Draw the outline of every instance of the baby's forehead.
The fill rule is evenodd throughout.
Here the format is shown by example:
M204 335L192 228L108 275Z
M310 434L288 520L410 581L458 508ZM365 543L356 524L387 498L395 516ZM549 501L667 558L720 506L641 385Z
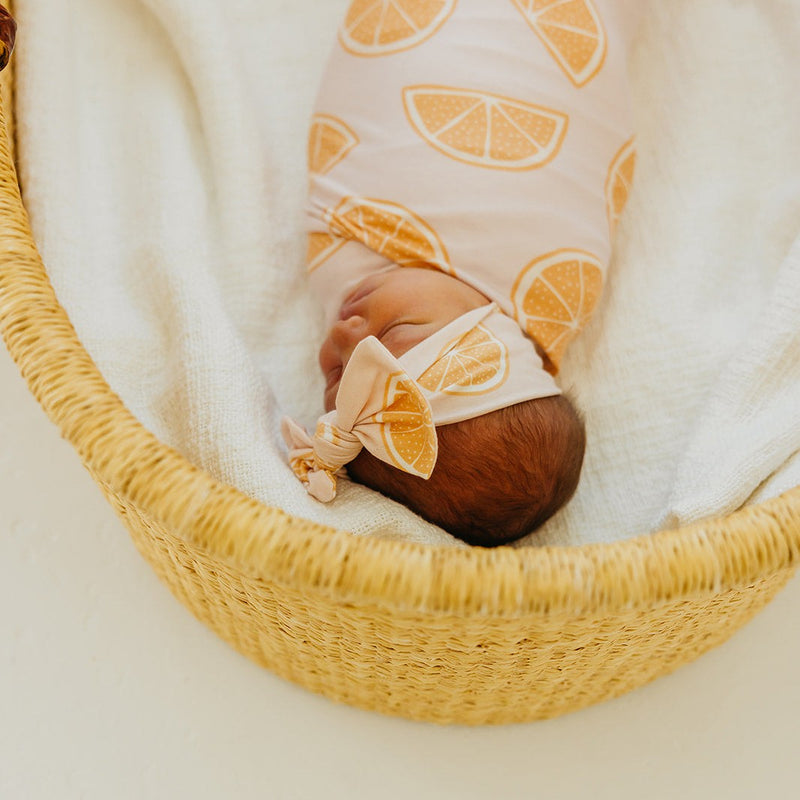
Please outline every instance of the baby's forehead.
M405 279L430 282L434 281L443 282L451 281L455 283L461 283L460 279L445 271L439 266L423 262L415 262L414 264L402 265L388 271L384 273L393 278Z
M417 299L424 299L434 292L437 297L446 297L450 295L463 295L467 293L471 294L476 291L469 282L444 271L437 267L422 264L417 266L403 266L386 273L385 280L388 286L416 293L412 295Z

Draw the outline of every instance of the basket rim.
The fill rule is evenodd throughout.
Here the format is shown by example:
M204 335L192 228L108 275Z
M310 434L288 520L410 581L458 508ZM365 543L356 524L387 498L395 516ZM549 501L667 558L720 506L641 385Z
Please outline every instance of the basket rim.
M113 392L79 340L50 283L30 227L8 141L5 116L0 114L0 331L29 388L99 484L144 516L210 557L251 578L324 595L343 603L390 607L396 612L513 617L531 614L600 614L712 595L753 584L782 570L794 569L800 559L800 486L758 505L743 508L729 515L609 543L540 547L456 548L361 536L305 520L266 505L213 478L149 432Z

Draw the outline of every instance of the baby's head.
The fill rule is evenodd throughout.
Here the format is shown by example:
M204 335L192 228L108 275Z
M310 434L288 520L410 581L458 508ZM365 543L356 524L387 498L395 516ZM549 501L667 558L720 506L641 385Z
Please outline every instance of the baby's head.
M327 382L324 398L326 412L334 408L342 372L357 344L370 335L374 336L397 358L429 336L460 316L489 302L484 295L461 281L437 270L427 268L403 267L371 276L359 283L345 299L341 307L338 321L332 326L319 354L319 363Z
M585 448L584 426L572 405L562 394L524 402L454 424L437 427L438 455L436 466L428 480L403 472L380 460L365 450L347 467L348 474L359 482L404 504L424 518L471 544L489 546L509 543L535 530L568 501L577 486Z
M464 421L437 426L438 454L435 468L428 481L387 464L365 450L347 466L348 474L358 481L398 501L467 542L487 546L510 542L534 530L566 503L575 490L580 473L585 445L584 426L572 405L562 394L520 402ZM368 336L374 336L397 358L457 318L488 303L487 297L463 282L436 270L406 267L375 275L361 282L345 300L339 315L320 351L320 364L326 378L325 409L330 412L335 406L341 374L356 346Z

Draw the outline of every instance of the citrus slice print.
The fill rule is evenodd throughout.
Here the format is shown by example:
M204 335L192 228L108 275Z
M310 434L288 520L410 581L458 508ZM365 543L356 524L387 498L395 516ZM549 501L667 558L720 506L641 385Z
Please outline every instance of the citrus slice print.
M627 203L635 171L636 152L634 144L634 137L632 137L622 147L615 156L609 169L605 187L606 204L610 230L612 234Z
M331 233L335 236L356 240L401 266L434 267L450 274L454 274L449 262L449 257L444 245L434 230L421 218L403 206L389 201L351 196L344 199L335 210L327 212L326 217Z
M346 240L323 232L313 232L308 234L306 259L307 271L311 272L317 268L328 258L346 242Z
M437 32L454 10L457 0L353 0L339 31L340 42L347 51L358 56L382 56L406 50L421 44Z
M312 117L308 142L308 168L310 174L323 174L327 172L340 161L359 143L359 139L349 126L341 120L330 115L316 114Z
M483 394L498 388L508 378L508 350L505 344L498 339L484 325L478 325L469 332L458 337L446 347L437 360L416 381L424 388L432 392L442 392L448 394Z
M526 266L516 280L512 290L515 317L524 327L526 331L543 349L550 362L547 367L550 372L557 372L567 345L587 322L599 299L603 284L603 270L600 260L590 253L582 250L560 249L539 257Z
M572 83L578 87L584 86L599 72L604 62L607 48L607 37L601 19L592 0L512 0Z
M568 117L558 111L498 95L444 86L420 85L404 88L403 95L406 116L419 135L429 144L449 157L472 165L496 169L519 170L538 168L552 160L558 152L566 134Z
M384 395L384 410L375 415L374 420L380 424L381 436L385 447L395 466L409 473L425 478L429 477L434 467L437 455L437 440L430 407L419 389L409 377L403 373L396 373L388 377Z

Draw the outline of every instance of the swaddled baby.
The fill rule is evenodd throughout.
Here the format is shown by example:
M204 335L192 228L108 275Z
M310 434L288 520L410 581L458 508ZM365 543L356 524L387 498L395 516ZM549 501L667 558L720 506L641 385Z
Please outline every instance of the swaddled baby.
M586 323L601 294L615 224L627 197L634 161L625 59L636 6L619 0L353 0L343 23L319 92L309 140L308 266L311 285L322 303L329 332L318 357L326 380L325 413L312 437L288 419L283 422L292 467L312 495L325 502L335 497L337 472L346 466L351 477L394 498L469 543L488 545L512 541L537 528L571 497L579 478L586 441L582 420L554 380L568 343Z

